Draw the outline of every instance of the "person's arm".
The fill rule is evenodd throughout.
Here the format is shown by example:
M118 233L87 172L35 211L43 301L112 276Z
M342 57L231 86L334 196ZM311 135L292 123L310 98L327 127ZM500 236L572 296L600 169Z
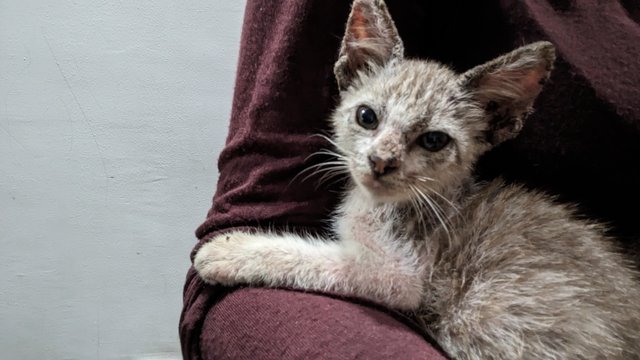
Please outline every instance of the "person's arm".
M304 161L310 154L330 146L322 138L311 136L328 130L327 118L332 109L337 93L333 70L350 5L348 1L306 0L252 0L247 2L229 133L226 146L219 159L220 175L216 194L207 219L196 233L202 244L219 233L250 228L261 228L318 231L324 226L338 194L325 187L316 190L317 178L292 182L293 177L313 163ZM184 357L190 359L422 359L444 359L436 349L419 334L382 309L330 296L285 290L255 288L233 289L207 285L190 269L185 287L183 311L180 324L180 335Z

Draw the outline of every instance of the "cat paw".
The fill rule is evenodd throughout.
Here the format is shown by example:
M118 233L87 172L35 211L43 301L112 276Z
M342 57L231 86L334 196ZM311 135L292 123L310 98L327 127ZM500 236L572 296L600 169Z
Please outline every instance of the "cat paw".
M421 307L424 299L424 288L422 278L419 274L413 275L409 275L403 274L392 280L390 285L386 287L386 294L385 305L398 310L409 311L414 311Z
M252 235L235 231L234 233L223 234L215 237L201 247L194 258L193 266L200 276L206 283L213 284L219 284L227 286L231 286L247 282L241 275L241 271L243 267L242 254L242 244Z
M402 294L399 294L387 300L385 305L389 306L391 308L403 311L415 311L419 309L423 301L423 297L422 293L415 291L406 291Z

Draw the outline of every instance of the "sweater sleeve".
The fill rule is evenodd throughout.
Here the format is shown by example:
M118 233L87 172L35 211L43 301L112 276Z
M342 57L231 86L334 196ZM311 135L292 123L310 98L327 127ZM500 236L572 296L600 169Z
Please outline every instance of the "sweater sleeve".
M338 95L332 71L350 7L349 1L327 0L252 0L247 2L228 138L218 161L219 177L216 194L206 220L196 231L200 244L219 232L248 227L286 228L292 230L321 231L336 200L336 191L326 187L316 188L318 178L291 182L297 174L314 163L305 160L310 154L328 146L322 138L312 135L328 133L327 119ZM408 359L444 359L431 344L400 321L381 309L323 295L272 289L227 289L205 285L190 268L184 290L184 306L180 323L180 336L184 358L191 359Z

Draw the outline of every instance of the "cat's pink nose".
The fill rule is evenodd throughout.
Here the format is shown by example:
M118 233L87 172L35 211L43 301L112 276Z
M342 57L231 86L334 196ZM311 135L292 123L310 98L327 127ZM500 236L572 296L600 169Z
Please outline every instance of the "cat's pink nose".
M369 158L370 162L370 166L373 174L376 178L390 173L396 170L399 166L399 162L397 158L393 157L385 159L379 157L375 155L370 155Z

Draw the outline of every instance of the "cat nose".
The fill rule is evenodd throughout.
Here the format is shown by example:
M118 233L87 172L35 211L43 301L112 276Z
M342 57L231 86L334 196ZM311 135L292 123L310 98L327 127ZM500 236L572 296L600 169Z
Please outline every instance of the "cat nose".
M381 158L375 155L370 155L369 158L370 162L370 166L373 174L376 178L390 173L399 168L399 162L397 158L393 157L386 159Z

